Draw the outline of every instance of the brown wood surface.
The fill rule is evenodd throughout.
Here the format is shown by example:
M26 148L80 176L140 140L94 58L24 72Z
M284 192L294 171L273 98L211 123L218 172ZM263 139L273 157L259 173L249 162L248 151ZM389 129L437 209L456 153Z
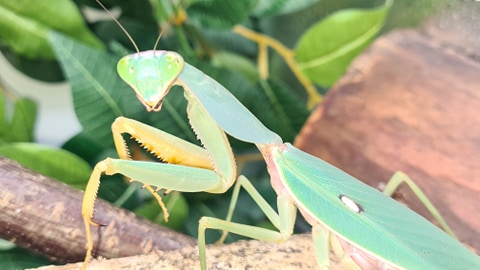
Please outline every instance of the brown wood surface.
M480 63L462 54L434 38L414 31L403 30L391 33L379 39L351 65L346 75L330 91L323 102L311 116L294 143L301 149L323 159L375 187L387 181L396 170L404 171L420 185L461 240L480 251L480 149ZM402 188L400 193L412 208L429 218L425 209L409 190Z
M81 214L81 207L83 196L83 192L24 168L17 163L0 156L0 238L10 240L18 245L45 255L51 259L60 262L70 262L83 261L86 243L84 223ZM146 253L155 250L172 250L195 245L196 241L191 238L137 217L133 213L119 209L104 201L97 199L95 217L97 221L107 226L91 229L96 247L94 255L108 258L128 256ZM101 236L102 243L98 246L98 236Z
M272 270L285 269L318 269L313 248L313 242L309 233L302 235L294 235L290 239L283 243L270 243L252 240L248 241L241 241L226 245L212 245L207 247L207 265L209 270L246 269ZM200 269L197 249L193 246L179 250L163 252L155 252L145 255L106 260L102 259L92 261L88 266L88 270L111 269L147 270L152 269L178 269L187 270ZM75 270L79 269L80 263L61 266L48 266L37 268L37 270ZM339 265L332 261L330 269L342 269Z

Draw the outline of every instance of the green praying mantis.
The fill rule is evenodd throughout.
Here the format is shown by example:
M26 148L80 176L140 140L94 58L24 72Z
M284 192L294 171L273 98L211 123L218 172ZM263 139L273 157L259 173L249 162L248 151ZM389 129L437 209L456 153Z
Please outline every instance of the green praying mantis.
M102 175L121 174L130 179L141 183L156 197L167 219L168 212L157 192L160 188L170 191L223 193L235 185L226 220L209 217L200 218L198 230L198 243L201 269L207 269L205 235L207 229L223 230L222 241L229 232L260 240L278 242L285 241L292 233L298 209L312 227L312 234L318 266L328 269L330 249L334 251L343 266L354 269L480 269L480 258L446 233L406 207L373 188L364 184L341 170L286 143L276 134L267 128L226 89L217 82L183 60L182 56L175 52L158 50L138 52L124 57L118 62L117 70L121 78L132 87L138 98L148 111L161 111L163 99L174 85L182 86L188 104L187 113L191 127L204 147L195 145L135 120L120 117L112 124L112 132L119 159L108 158L96 164L86 188L82 208L82 215L85 223L87 242L87 252L82 268L85 269L92 256L93 244L90 229L91 225L100 225L93 220L94 204ZM277 194L277 210L271 207L245 176L237 176L235 159L226 134L245 142L255 144L264 158L271 180L272 186ZM231 221L241 187L245 189L277 229L273 230L236 223ZM129 134L144 147L162 159L165 163L132 160L126 142L121 134ZM397 186L403 180L411 182L404 174L396 174L393 179Z

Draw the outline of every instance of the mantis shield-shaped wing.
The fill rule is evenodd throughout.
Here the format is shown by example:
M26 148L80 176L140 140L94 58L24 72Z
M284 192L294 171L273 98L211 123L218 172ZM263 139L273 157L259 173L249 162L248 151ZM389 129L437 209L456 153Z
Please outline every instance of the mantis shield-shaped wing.
M460 243L416 213L375 189L363 183L339 169L286 143L286 148L280 149L272 154L275 166L279 173L282 182L303 214L312 217L338 235L360 249L392 264L407 269L480 269L480 259ZM355 203L355 207L346 205L346 199Z

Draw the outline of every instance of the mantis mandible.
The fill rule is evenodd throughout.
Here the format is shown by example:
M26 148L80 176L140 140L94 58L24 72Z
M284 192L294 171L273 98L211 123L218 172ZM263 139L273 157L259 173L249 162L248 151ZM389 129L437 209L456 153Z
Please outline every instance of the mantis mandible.
M134 91L148 111L161 111L163 99L174 85L182 86L188 104L187 113L191 126L204 147L199 147L162 131L131 119L118 117L111 127L119 159L108 158L96 164L86 188L82 208L82 215L85 223L87 242L87 254L82 268L86 268L93 249L90 225L100 225L93 220L94 203L102 174L110 175L118 173L141 183L155 196L167 217L168 213L156 191L160 188L185 192L200 192L223 193L235 184L232 200L226 220L209 217L200 218L198 242L201 268L207 270L205 236L206 229L224 230L223 238L229 232L260 240L278 242L286 240L292 233L298 209L312 227L312 233L318 265L322 268L329 268L329 253L332 248L344 266L365 269L379 268L412 269L480 269L480 258L457 241L416 213L373 188L364 184L341 170L286 143L276 134L267 128L226 89L217 82L189 64L176 52L157 50L138 52L137 53L123 57L117 65L118 74ZM242 175L237 178L235 160L226 133L242 141L255 144L265 160L273 188L277 194L277 212L272 208L255 189L248 179ZM231 219L239 192L242 186L279 231L235 223ZM122 136L125 132L130 135L143 146L166 162L162 163L132 160L126 143ZM398 173L396 180L405 176Z

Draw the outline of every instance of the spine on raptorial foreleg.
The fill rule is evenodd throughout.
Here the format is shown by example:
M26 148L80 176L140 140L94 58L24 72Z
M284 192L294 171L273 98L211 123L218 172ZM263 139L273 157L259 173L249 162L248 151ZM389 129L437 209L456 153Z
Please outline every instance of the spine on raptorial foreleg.
M91 175L85 190L82 206L82 215L85 225L86 234L87 238L87 250L84 262L81 269L86 269L87 264L92 257L93 243L91 235L90 226L91 225L99 226L100 224L93 221L94 208L94 204L96 199L100 183L100 178L103 172L105 172L109 162L109 158L97 163L97 164L94 168Z
M96 199L100 183L100 178L103 172L106 170L109 159L105 159L105 160L98 163L94 168L91 175L84 193L84 196L82 206L82 215L85 220L89 223L93 225L98 225L97 223L93 222L92 218L94 213L94 203Z

